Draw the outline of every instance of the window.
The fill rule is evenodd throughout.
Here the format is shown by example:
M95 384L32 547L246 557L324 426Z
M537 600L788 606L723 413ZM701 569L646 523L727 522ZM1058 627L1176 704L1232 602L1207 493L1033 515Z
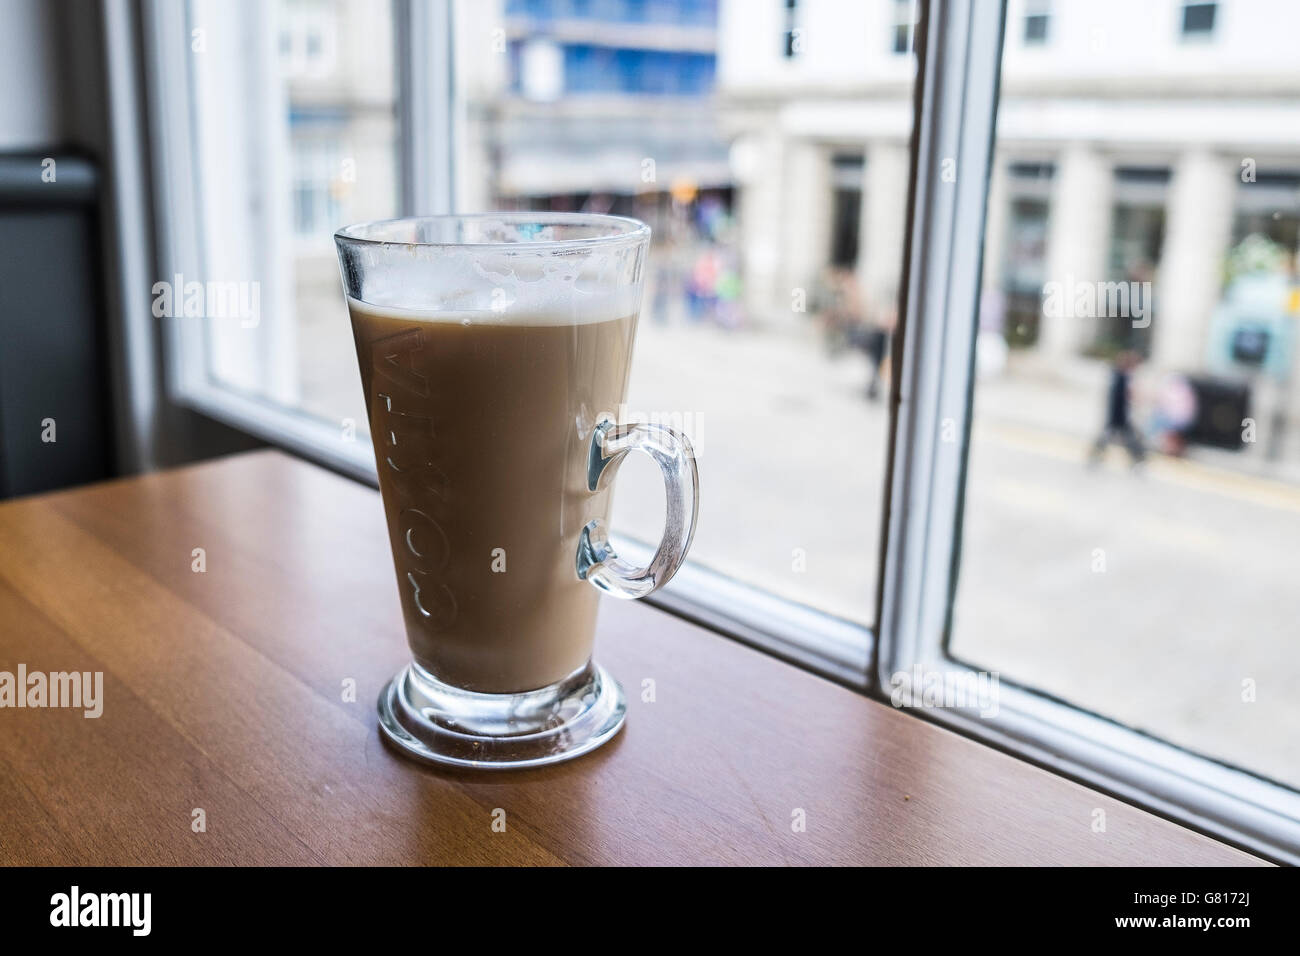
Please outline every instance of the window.
M802 33L798 26L799 20L799 0L784 0L785 20L785 28L783 32L783 50L785 58L791 58L802 52Z
M628 19L623 5L589 6L580 23L543 13L554 5L534 4L527 15L472 2L456 2L455 97L463 123L456 186L459 207L612 212L650 222L655 236L630 385L629 412L680 422L696 436L701 470L714 489L692 549L693 569L726 577L861 627L872 624L885 427L886 331L895 320L904 220L911 65L901 63L884 78L841 36L864 35L873 11L866 5L791 2L723 5L716 18L703 23L690 4L662 4L655 19ZM509 57L484 57L496 29L526 47L544 37L564 66L563 94L539 107L508 79ZM656 472L631 460L622 474L612 524L627 537L653 543L661 533ZM830 76L849 93L805 130L772 136L782 111L800 111L799 92ZM871 137L834 138L876 90L891 124ZM862 435L860 442L834 441L840 427ZM761 450L774 442L789 452L773 458ZM777 67L786 78L773 94L770 81ZM862 205L865 189L874 189L874 207ZM794 56L804 42L818 57Z
M863 156L838 154L832 157L834 204L830 264L834 267L851 268L856 264L859 254L859 239L864 167Z
M1099 8L1073 8L1053 40L1063 57L1052 64L1005 49L957 10L935 37L928 68L962 81L937 85L936 136L920 162L903 375L913 394L901 407L886 574L914 584L888 601L880 629L882 686L908 687L917 673L999 678L999 711L948 707L937 718L1091 780L1118 780L1156 806L1175 807L1243 843L1294 859L1300 814L1293 747L1300 709L1292 640L1300 602L1278 575L1300 531L1294 434L1300 415L1290 384L1300 373L1290 327L1298 310L1295 176L1300 169L1300 134L1276 140L1275 129L1292 123L1289 94L1247 119L1242 113L1281 70L1300 91L1300 74L1284 39L1250 38L1236 51L1162 45L1156 19L1119 43ZM1190 75L1219 90L1238 84L1238 101L1203 100L1196 85L1169 81ZM935 190L946 158L963 170L949 191ZM989 140L993 147L986 206L979 202ZM983 259L963 246L983 234ZM1131 42L1149 51L1140 63L1131 57ZM1269 15L1288 18L1292 8L1279 3Z
M198 108L172 103L172 123L190 127L186 161L173 154L170 209L195 205L194 236L174 244L176 271L250 279L261 299L256 323L194 317L174 322L177 392L197 406L365 479L374 469L330 235L341 224L435 208L572 210L633 215L651 223L655 234L626 415L677 423L694 437L712 500L686 568L667 594L701 618L720 613L749 639L849 683L865 680L875 610L887 425L888 349L901 279L913 64L864 62L857 40L890 5L778 3L764 8L669 0L652 3L472 2L391 5L370 0L287 0L262 8L188 0L180 17L160 3L157 30L220 32L219 55L174 58L181 84L157 91L165 99L188 84ZM653 468L630 460L621 476L613 523L629 555L659 539L661 489ZM846 92L827 111L808 111L809 127L772 134L782 113L804 113L800 92L830 80ZM237 174L224 166L240 155L217 145L232 135L257 147ZM868 103L885 120L867 136L845 131ZM786 59L779 37L817 45L819 57ZM224 39L265 34L276 39L267 49ZM775 65L789 70L782 89L764 92ZM323 38L320 56L307 55L310 35ZM202 170L192 181L179 171L191 163Z
M314 136L291 144L294 169L294 232L296 237L309 245L330 229L331 224L339 221L341 214L340 198L347 188L341 169L341 140L335 135Z
M1050 15L1050 0L1027 0L1024 19L1023 43L1027 46L1041 46L1047 43L1049 33Z
M329 233L344 222L453 208L571 210L637 215L655 229L626 414L677 423L696 438L706 497L691 562L661 597L672 608L842 682L885 698L918 675L1000 676L997 707L926 707L924 715L1279 858L1300 859L1300 786L1290 745L1300 721L1295 655L1286 650L1299 609L1288 576L1297 535L1297 245L1300 235L1300 73L1288 44L1293 6L1269 7L1280 29L1208 46L1178 47L1154 12L1122 33L1085 4L1052 22L1049 3L1027 3L1022 44L977 2L943 3L929 24L910 0L691 3L288 0L265 6L190 0L149 5L164 274L235 284L234 309L167 316L169 376L179 398L211 414L366 479L374 468ZM612 520L630 557L658 538L658 476L629 459ZM916 76L926 85L916 155L910 145ZM1130 476L1125 457L1141 440L1145 470ZM1103 433L1110 444L1089 469L1089 451Z
M279 39L280 68L284 75L292 78L317 77L327 74L334 68L338 42L337 19L327 5L302 0L293 3L285 2L281 9Z
M989 250L989 254L1001 254L993 270L1000 276L1000 283L991 283L981 292L980 309L981 323L998 314L1003 317L1003 330L1008 342L1014 345L1029 345L1037 340L1042 287L1045 280L1049 198L1054 167L1050 161L1023 161L1006 164L1004 176L1007 201L1005 239L997 240L1000 249Z
M332 234L341 222L391 217L399 211L396 69L391 5L363 0L282 0L262 5L233 5L211 0L184 3L156 5L157 28L192 37L181 58L163 63L175 80L155 87L169 122L158 151L172 159L168 174L169 207L196 211L174 219L168 282L178 282L173 309L159 308L174 345L173 389L190 401L253 430L303 450L324 449L330 458L364 471L364 417L355 360L345 334L348 318L340 297ZM248 37L275 38L270 45L248 42Z
M912 52L917 13L917 8L915 0L893 0L891 49L894 54L906 54Z
M1026 157L1023 137L1040 107L1025 95L1003 95L994 162L1017 171L1049 150L1059 171L1044 194L1045 246L1037 275L1018 277L1004 250L986 249L983 284L1002 301L1031 290L1042 326L1032 342L1008 332L1006 318L995 310L981 317L987 363L976 383L961 568L949 648L958 656L1161 737L1296 786L1300 784L1290 752L1300 702L1287 695L1250 699L1254 685L1291 672L1290 629L1279 624L1300 614L1294 590L1273 576L1300 503L1283 447L1300 410L1286 395L1300 365L1282 333L1300 245L1286 226L1299 200L1287 175L1300 166L1300 135L1272 153L1268 168L1236 158L1255 154L1281 117L1260 116L1237 129L1226 148L1209 144L1234 108L1171 91L1156 94L1160 63L1125 78L1127 94L1057 143L1039 134ZM1147 110L1171 123L1172 144L1135 151L1125 137ZM1207 59L1199 68L1220 81L1250 83L1249 73ZM1022 231L1025 207L992 205L988 214L996 236L1007 216ZM1283 66L1288 55L1281 44L1252 44L1251 57ZM1094 83L1112 82L1126 67L1099 54ZM1068 112L1089 87L1075 77L1076 90L1057 94L1051 110ZM1092 26L1080 11L1070 26L1086 38ZM1018 67L1007 59L1002 78L1015 89Z
M1185 38L1205 38L1213 34L1218 4L1214 2L1185 2L1182 7L1181 28L1181 35Z

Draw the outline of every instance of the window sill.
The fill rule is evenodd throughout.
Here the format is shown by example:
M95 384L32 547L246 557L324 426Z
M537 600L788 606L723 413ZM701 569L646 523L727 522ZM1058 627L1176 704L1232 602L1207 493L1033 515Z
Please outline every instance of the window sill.
M0 505L0 602L8 625L0 635L0 657L48 669L104 670L105 707L89 746L81 713L58 710L12 711L21 728L0 738L0 758L15 801L4 814L6 863L467 863L1250 864L1256 858L819 678L650 606L606 601L601 613L597 655L629 691L628 727L609 746L572 763L537 771L494 774L437 771L411 764L381 746L372 701L406 656L380 505L375 492L275 450ZM159 806L192 806L198 779L208 808L220 808L225 834L221 841L193 840L189 828L159 821ZM496 806L511 815L510 839L495 838L488 826ZM205 548L206 571L191 570L195 547ZM1106 813L1106 832L1092 831L1097 808ZM339 691L355 680L355 700Z

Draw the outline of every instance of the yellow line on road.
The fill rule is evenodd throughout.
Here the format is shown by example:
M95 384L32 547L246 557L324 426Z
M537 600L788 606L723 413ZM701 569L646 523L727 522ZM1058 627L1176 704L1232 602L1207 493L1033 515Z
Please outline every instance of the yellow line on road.
M1225 470L1190 460L1151 454L1144 468L1151 478L1261 506L1300 513L1300 488L1274 480ZM998 422L977 425L975 430L977 438L991 440L1000 445L1059 460L1084 464L1090 445L1086 441L1046 430Z

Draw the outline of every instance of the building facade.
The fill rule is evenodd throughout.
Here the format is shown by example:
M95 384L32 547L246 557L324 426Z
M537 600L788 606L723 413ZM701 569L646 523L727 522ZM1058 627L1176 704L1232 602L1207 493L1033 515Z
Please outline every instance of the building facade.
M717 8L714 0L603 0L490 0L456 5L458 99L463 165L456 179L460 208L540 208L635 213L657 220L656 210L674 196L730 189L728 152L715 121L714 91L717 65Z
M996 147L985 235L984 285L999 292L999 322L1008 340L1054 362L1134 346L1156 367L1191 371L1219 365L1212 326L1225 306L1225 274L1234 248L1249 234L1266 235L1294 266L1300 217L1300 64L1292 39L1300 29L1300 5L1266 0L1166 0L1137 4L1117 0L1010 0L1007 13ZM914 5L906 0L723 0L719 24L719 96L721 120L732 147L748 306L778 323L798 321L781 307L794 288L808 288L827 265L849 265L856 273L868 318L885 314L896 297L902 253L912 109ZM1107 317L1043 308L1044 287L1049 283L1151 282L1154 292L1153 320L1146 329L1126 328ZM1296 355L1288 356L1290 379L1300 379ZM1291 397L1292 415L1300 414L1300 397Z

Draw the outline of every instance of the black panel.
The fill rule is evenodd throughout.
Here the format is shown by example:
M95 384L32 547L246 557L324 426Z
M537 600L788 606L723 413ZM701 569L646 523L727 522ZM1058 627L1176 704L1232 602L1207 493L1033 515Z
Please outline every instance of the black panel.
M52 182L42 180L43 156L0 156L0 496L24 495L102 479L110 474L111 424L104 358L105 308L100 280L94 168L82 158L55 155ZM54 441L44 441L47 420L52 420Z

